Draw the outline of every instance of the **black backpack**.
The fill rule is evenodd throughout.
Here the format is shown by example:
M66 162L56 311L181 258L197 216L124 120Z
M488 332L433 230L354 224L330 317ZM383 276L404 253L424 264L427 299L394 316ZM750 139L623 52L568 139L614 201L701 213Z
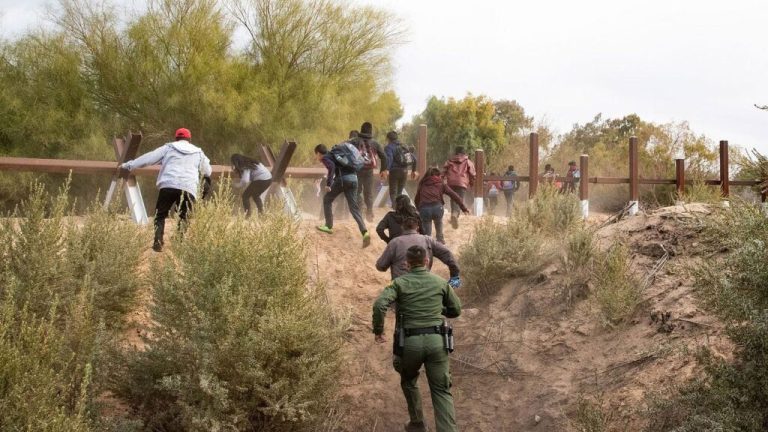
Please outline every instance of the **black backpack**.
M394 160L396 164L403 167L407 167L413 164L414 158L411 152L403 145L398 143L394 150Z

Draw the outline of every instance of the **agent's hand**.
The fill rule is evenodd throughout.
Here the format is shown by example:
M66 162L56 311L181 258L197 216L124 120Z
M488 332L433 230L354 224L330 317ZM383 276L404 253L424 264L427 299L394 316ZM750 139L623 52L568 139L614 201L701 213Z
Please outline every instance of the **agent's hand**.
M375 342L379 344L385 343L386 341L386 339L383 334L378 334L380 335L375 335Z
M325 189L326 192L331 192L331 188L330 186L326 186Z
M456 276L455 277L451 277L448 282L450 286L454 289L456 289L460 288L461 284L461 280L460 277Z

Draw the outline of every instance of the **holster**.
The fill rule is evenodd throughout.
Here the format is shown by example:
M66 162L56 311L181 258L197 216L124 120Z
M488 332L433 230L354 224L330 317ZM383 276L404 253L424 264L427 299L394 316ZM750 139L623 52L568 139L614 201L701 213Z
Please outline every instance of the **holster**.
M398 317L395 329L395 333L393 339L393 354L402 358L404 349L405 341L405 333L403 319L401 313Z
M448 353L452 353L454 350L454 342L453 329L451 325L444 319L442 324L440 327L440 334L442 335L444 348Z

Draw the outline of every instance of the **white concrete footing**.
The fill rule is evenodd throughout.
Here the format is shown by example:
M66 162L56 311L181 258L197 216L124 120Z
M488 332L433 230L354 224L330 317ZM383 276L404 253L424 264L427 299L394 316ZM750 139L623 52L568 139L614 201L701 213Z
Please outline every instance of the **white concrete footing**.
M637 201L630 201L629 205L628 214L631 216L636 216L639 211L639 202Z
M581 207L581 212L584 220L587 220L589 216L589 200L582 200L580 201Z
M484 213L484 201L482 197L478 197L474 198L474 208L475 216L482 217Z

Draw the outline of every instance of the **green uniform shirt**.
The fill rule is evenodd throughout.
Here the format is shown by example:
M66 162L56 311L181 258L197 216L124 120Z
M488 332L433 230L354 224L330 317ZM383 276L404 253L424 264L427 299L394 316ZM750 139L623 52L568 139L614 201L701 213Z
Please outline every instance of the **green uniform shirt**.
M398 306L398 313L402 315L404 323L403 328L423 328L442 324L443 316L450 318L458 317L461 312L461 304L452 287L443 279L431 273L424 267L416 267L408 273L393 280L391 284L387 286L375 302L373 308L373 332L378 335L383 333L385 315L391 302L396 302Z

